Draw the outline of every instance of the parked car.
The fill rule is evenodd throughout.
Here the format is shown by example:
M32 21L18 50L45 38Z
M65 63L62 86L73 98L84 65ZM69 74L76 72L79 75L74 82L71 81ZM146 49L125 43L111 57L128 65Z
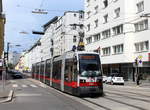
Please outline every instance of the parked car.
M103 75L103 82L104 84L107 80L107 76Z
M113 84L111 85L115 84L119 84L124 85L124 80L122 76L118 73L111 73L109 77L107 79L106 83Z
M23 78L23 74L20 72L15 70L11 70L8 72L10 76L14 79L19 79Z

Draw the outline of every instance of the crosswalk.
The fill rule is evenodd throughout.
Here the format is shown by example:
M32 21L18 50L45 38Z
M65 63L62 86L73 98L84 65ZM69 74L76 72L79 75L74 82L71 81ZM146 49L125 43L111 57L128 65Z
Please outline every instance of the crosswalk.
M28 87L33 88L37 88L39 87L33 84L26 85L24 84L20 85L22 84L13 84L12 87L15 88L21 87L24 88L30 88Z

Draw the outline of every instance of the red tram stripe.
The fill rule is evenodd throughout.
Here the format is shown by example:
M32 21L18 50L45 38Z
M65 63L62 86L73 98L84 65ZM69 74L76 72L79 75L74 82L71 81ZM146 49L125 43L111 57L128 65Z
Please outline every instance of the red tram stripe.
M84 83L79 83L79 87L93 86L102 86L102 83L98 82L86 82ZM55 83L60 84L61 82L61 80L57 79L52 79L46 76L35 74L32 75L36 77L36 78L40 78L39 77L43 79L49 80ZM74 88L77 88L77 82L73 81L75 82L70 82L64 81L64 85L67 86Z

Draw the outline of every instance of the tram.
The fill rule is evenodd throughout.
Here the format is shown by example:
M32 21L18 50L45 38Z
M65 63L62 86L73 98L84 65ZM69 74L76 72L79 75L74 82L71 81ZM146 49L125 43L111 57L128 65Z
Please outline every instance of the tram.
M102 73L101 64L99 54L98 54L94 52L85 52L81 51L77 52L69 51L71 52L67 52L60 56L54 57L53 59L49 59L45 61L36 63L32 65L32 77L35 79L39 80L44 83L55 88L60 90L61 91L74 95L81 96L85 94L97 94L101 95L103 94L103 90Z

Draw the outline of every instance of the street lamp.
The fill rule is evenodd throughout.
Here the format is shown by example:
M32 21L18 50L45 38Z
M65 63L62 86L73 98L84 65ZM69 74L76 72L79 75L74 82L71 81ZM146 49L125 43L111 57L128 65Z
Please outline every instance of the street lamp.
M32 13L39 14L48 14L48 12L43 9L36 9L32 11Z

